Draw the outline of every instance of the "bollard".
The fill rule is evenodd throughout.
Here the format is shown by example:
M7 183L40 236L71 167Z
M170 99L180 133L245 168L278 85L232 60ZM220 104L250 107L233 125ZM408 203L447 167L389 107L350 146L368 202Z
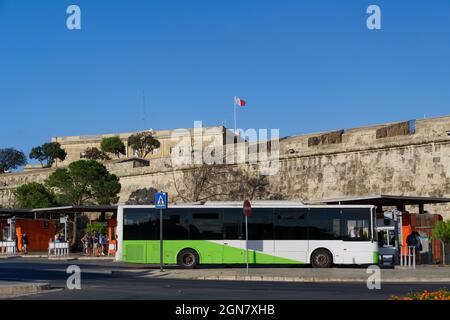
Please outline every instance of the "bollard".
M65 256L69 256L69 243L49 243L48 253L49 257L51 255L53 255L57 257Z
M0 255L15 255L16 253L16 243L11 241L3 241L5 242L0 242Z
M402 246L400 246L400 266L403 267L404 265L404 247Z
M416 267L416 248L413 246L400 246L400 267L406 267L415 269Z

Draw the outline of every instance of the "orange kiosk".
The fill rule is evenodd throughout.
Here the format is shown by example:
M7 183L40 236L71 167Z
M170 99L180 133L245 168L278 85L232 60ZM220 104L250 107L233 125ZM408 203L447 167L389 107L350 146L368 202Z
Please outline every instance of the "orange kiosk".
M117 251L117 220L115 219L110 219L107 221L108 225L108 244L109 242L108 251L108 256L111 255L115 255Z
M21 238L23 234L27 235L29 242L28 250L31 252L46 252L48 249L48 239L53 238L56 232L56 228L55 224L51 221L47 220L34 220L15 218L15 233L17 241L17 248L20 253L22 250L22 245ZM0 228L2 231L2 237L4 237L3 230L7 225L7 221L0 221Z
M432 231L435 226L439 221L443 220L442 216L438 214L431 214L427 213L419 214L404 212L402 214L402 245L405 246L407 245L406 240L408 236L411 232L415 231L419 233L421 237L425 237L431 239L431 244L430 248L433 263L441 263L443 258L442 248L441 244L439 240L433 237Z

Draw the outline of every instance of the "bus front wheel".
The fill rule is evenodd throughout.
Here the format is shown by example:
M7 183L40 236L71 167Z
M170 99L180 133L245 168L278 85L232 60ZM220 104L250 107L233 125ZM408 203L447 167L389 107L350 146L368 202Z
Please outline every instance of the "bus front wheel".
M182 251L181 251L178 256L178 265L186 269L191 269L197 267L199 263L199 258L198 254L195 250L191 249L186 249Z
M314 268L328 268L332 267L333 263L333 260L332 255L328 250L324 249L318 249L312 254L311 259L311 263Z

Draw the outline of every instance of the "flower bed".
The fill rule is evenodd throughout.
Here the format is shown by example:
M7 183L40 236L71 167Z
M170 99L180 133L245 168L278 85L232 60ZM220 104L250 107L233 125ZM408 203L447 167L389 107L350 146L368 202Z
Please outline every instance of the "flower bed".
M389 299L392 300L450 300L450 291L444 290L438 290L440 291L435 291L433 292L427 291L412 293L410 293L402 297L398 296L393 296Z

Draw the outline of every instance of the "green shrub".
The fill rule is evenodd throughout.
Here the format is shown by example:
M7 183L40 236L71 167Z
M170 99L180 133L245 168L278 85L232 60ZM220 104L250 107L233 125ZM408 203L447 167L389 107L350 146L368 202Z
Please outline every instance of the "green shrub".
M96 223L92 223L86 226L85 231L85 233L91 234L94 233L102 234L105 232L105 228L101 223L95 222Z

